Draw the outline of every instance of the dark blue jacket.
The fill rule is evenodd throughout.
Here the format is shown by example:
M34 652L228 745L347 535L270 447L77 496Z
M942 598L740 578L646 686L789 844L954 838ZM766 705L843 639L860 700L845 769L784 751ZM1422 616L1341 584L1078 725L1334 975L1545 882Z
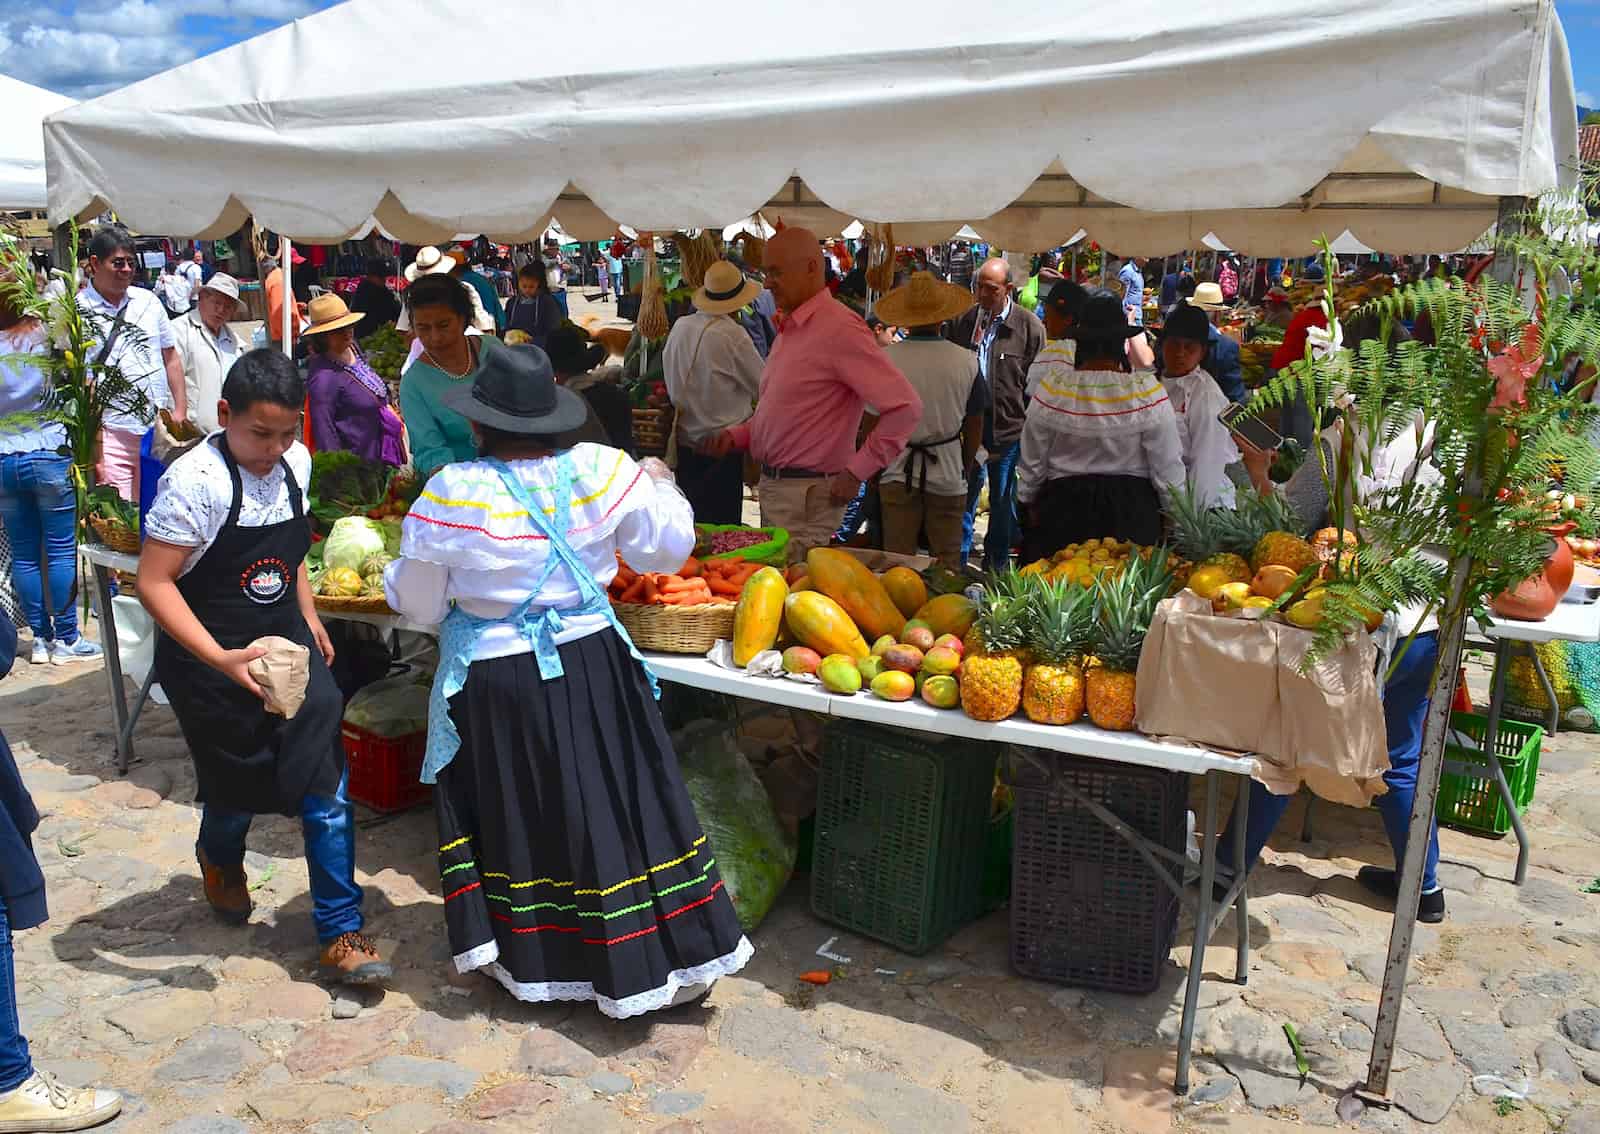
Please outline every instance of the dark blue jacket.
M1209 345L1204 367L1231 402L1242 403L1245 399L1245 389L1242 377L1242 370L1239 344L1232 338L1222 334L1214 326L1209 329Z
M4 899L6 920L12 930L31 928L45 921L47 917L44 880L32 850L31 835L38 825L39 817L4 736L0 733L0 898ZM17 642L16 629L9 618L0 617L0 678L9 673L14 662Z

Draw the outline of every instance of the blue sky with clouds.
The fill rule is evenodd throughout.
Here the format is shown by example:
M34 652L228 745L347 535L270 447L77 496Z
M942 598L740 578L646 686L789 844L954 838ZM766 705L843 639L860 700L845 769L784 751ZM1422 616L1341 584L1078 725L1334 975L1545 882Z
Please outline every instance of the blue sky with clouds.
M245 39L302 15L330 6L333 0L45 0L5 0L0 3L0 72L78 98L92 97ZM1600 0L1556 0L1570 43L1579 104L1600 108Z

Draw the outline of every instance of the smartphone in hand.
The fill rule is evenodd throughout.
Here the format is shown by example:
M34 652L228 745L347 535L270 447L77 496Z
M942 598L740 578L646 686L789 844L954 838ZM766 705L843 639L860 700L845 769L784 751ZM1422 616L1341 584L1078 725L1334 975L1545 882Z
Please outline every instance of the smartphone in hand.
M1237 403L1230 406L1218 415L1219 421L1233 433L1258 450L1265 452L1273 451L1282 445L1284 438L1251 413L1247 406Z

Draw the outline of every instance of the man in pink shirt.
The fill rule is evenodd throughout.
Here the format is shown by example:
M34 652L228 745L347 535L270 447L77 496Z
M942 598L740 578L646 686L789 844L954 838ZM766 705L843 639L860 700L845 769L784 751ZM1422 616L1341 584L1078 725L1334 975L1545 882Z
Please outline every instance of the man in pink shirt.
M766 284L786 318L764 367L755 414L747 421L722 432L708 443L707 452L716 457L733 450L748 451L762 467L758 491L762 525L788 529L790 559L801 559L811 547L826 545L863 481L877 474L901 453L922 416L921 400L904 375L890 362L861 317L833 298L825 285L823 253L813 232L791 227L777 234L764 249ZM854 445L864 411L870 406L878 421L858 451Z

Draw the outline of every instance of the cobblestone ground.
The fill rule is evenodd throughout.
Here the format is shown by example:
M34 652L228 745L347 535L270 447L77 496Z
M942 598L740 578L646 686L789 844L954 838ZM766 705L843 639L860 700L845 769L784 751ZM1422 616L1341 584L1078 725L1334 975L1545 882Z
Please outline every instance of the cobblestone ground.
M114 775L103 672L21 665L0 687L0 717L44 817L35 843L49 883L52 921L15 939L22 1017L39 1062L70 1081L117 1086L129 1095L115 1132L315 1131L319 1134L558 1130L794 1134L815 1131L942 1132L1206 1129L1266 1131L1335 1123L1340 1093L1363 1077L1390 920L1351 881L1359 863L1389 861L1376 815L1322 806L1314 842L1300 843L1297 804L1252 886L1253 959L1247 988L1231 984L1235 958L1227 930L1207 958L1193 1094L1177 1103L1169 1085L1188 936L1181 937L1160 993L1140 1000L1029 982L1008 972L1004 912L968 927L937 952L914 959L844 933L833 943L845 976L820 990L796 983L834 932L810 916L800 880L756 935L757 958L740 978L722 981L704 1006L619 1025L586 1007L523 1007L479 978L454 975L444 946L430 812L363 821L359 851L373 932L397 966L392 989L356 999L316 983L306 875L295 825L267 818L252 835L249 865L258 910L248 928L227 929L208 914L194 864L193 777L171 713L152 708L138 730L139 761L127 780ZM1447 831L1443 841L1450 920L1420 930L1394 1076L1395 1109L1357 1113L1347 1124L1378 1131L1600 1132L1600 900L1580 889L1600 871L1600 777L1593 738L1569 734L1548 743L1530 824L1538 839L1528 885L1510 886L1514 847ZM1295 1024L1311 1066L1302 1082L1280 1028Z

